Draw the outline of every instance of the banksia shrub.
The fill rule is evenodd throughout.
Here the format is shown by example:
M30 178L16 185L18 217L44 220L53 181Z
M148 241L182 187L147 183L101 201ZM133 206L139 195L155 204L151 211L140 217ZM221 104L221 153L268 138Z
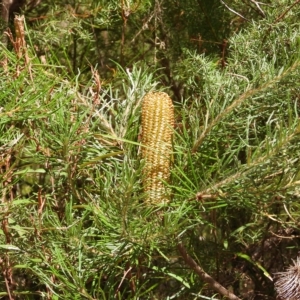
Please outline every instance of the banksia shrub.
M300 256L299 258L298 256L297 261L293 261L294 265L289 267L286 272L281 272L276 274L278 278L276 282L275 283L275 289L279 297L279 299L284 300L300 300Z
M152 204L157 204L166 203L169 199L168 192L165 186L165 182L169 180L170 176L170 170L172 146L172 139L174 123L174 108L171 98L165 93L161 92L147 93L143 99L142 108L142 156L145 161L144 171L143 186L146 193L146 202Z

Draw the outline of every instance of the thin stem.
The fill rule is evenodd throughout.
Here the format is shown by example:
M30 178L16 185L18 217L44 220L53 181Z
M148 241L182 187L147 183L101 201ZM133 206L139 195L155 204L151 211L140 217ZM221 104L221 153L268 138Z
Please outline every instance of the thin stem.
M281 79L288 75L288 74L299 66L299 62L297 60L294 64L283 73L278 76L275 77L261 86L257 88L246 91L222 112L216 116L216 118L211 121L211 122L204 130L196 141L191 151L194 153L196 152L202 143L205 138L214 127L217 124L225 117L237 107L240 105L248 98L255 95L257 93L266 89L270 87Z
M241 300L241 299L229 291L215 280L201 268L187 252L185 248L181 242L177 245L177 247L184 260L186 264L190 266L201 279L205 282L215 291L226 297L231 300Z

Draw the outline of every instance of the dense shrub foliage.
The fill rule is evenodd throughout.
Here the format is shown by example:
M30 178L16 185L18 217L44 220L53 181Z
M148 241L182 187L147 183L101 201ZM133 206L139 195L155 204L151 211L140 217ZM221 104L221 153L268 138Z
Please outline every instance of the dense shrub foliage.
M25 18L25 37L10 24L7 46L1 42L0 65L0 299L220 299L226 296L231 299L275 299L276 273L284 271L297 257L299 247L300 147L299 99L300 47L299 1L282 0L261 2L251 1L199 1L153 0L141 1L121 0L45 1L34 7L23 7ZM170 181L164 183L171 192L171 200L169 204L146 205L143 178L145 162L141 156L141 101L147 92L164 91L172 98L175 109L175 120Z

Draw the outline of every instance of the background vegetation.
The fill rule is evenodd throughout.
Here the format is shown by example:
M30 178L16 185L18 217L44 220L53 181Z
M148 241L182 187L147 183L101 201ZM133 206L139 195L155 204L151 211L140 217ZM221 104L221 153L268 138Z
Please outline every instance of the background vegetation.
M299 252L300 143L299 103L300 1L282 0L258 2L254 1L147 0L143 1L124 0L54 1L43 0L38 6L23 6L26 23L26 51L18 46L13 27L7 47L1 43L0 94L0 221L0 299L219 299L223 298L196 274L183 255L183 249L212 277L241 299L275 299L274 282L276 273L284 270ZM165 91L173 98L176 114L174 136L172 177L169 186L172 191L172 200L164 209L163 219L156 212L162 207L150 207L144 204L145 197L141 184L143 162L140 157L140 102L146 93L155 90Z

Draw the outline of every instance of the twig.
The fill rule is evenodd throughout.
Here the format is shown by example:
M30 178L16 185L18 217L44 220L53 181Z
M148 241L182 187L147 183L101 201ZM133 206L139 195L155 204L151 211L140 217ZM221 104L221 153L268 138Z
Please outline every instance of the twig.
M290 240L297 238L299 238L300 236L299 235L291 236L284 236L278 235L271 231L270 232L271 234L279 238L284 239L292 239Z
M276 23L284 17L294 6L300 3L300 0L295 1L287 10L286 10L276 19L274 23Z
M258 9L264 17L265 15L264 11L260 8L260 7L258 3L259 2L257 2L253 0L249 0L256 5Z
M247 0L253 3L256 7L256 8L251 5L252 4L246 4L252 9L256 11L254 12L256 12L260 15L264 17L266 16L264 12L261 8L259 4L265 4L263 3L257 2L253 0ZM244 0L243 2L245 2Z
M291 215L288 210L286 206L286 204L283 204L285 210L287 214L291 219L293 222L297 223L297 222Z
M210 124L204 129L200 136L196 141L193 146L191 150L192 153L195 153L198 149L202 143L205 138L215 125L231 112L248 98L249 98L262 91L277 83L280 80L289 74L299 66L299 62L297 60L294 64L281 74L275 77L269 81L263 84L259 87L254 89L248 90L241 95L235 100L226 108L212 120Z
M9 284L7 279L5 275L5 280L6 288L9 299L10 300L14 300L14 298L12 298L10 291Z
M209 275L194 261L192 257L190 257L182 243L180 242L177 246L179 251L183 258L186 264L190 266L200 278L204 281L215 291L226 297L231 300L241 300L241 299L229 291L224 287L216 281Z
M15 30L16 34L15 44L17 48L16 49L16 53L18 57L19 58L24 57L25 62L25 66L29 68L28 69L31 81L33 81L33 78L31 69L31 65L27 49L27 47L25 39L25 31L24 27L25 19L24 15L20 15L22 16L15 16L14 21Z
M283 19L288 12L296 5L300 3L300 0L296 0L293 4L282 13L274 22L274 23L270 25L262 41L264 42L262 43L264 43L267 37L272 29L272 25L277 23L282 19Z
M6 264L3 259L0 258L0 263L2 266L3 270L2 275L3 273L6 289L8 295L8 299L10 300L14 300L14 299L11 294L10 287L10 282L12 281L11 274L11 267L8 260L7 259Z
M131 266L128 270L124 271L124 274L121 280L121 281L118 286L114 296L116 298L121 286L123 282L127 276L128 272L129 274L132 269L132 268Z
M147 29L148 29L148 25L149 23L155 15L156 13L157 12L153 12L143 24L142 27L136 34L132 39L130 43L131 43L135 42L136 38L144 31Z
M247 21L249 21L249 20L234 10L229 7L224 1L220 0L221 2L222 3L223 3L226 8L230 11L237 15L243 19Z

